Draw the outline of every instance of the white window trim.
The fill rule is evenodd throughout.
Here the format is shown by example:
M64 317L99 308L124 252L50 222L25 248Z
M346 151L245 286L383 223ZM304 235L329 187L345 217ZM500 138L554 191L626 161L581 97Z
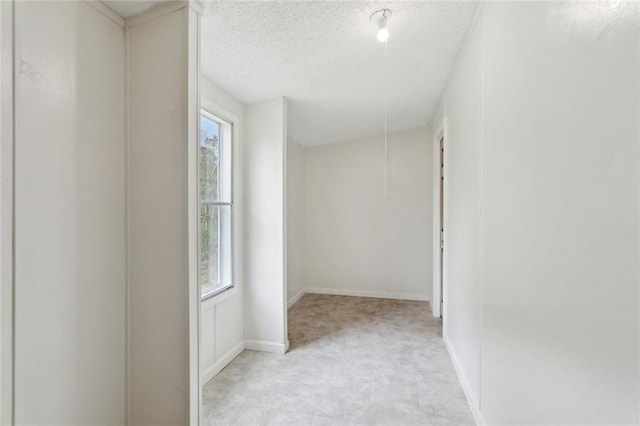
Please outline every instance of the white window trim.
M201 303L207 305L216 304L237 294L239 291L236 284L235 257L236 259L235 228L235 187L234 183L235 179L235 169L234 165L235 157L235 142L236 137L235 124L236 120L227 118L227 115L211 104L203 100L201 103L200 112L197 119L201 120L202 115L206 116L210 119L219 123L223 124L227 124L230 129L230 158L229 163L231 168L230 173L231 178L230 187L230 202L222 202L218 205L225 206L230 206L231 213L230 224L230 244L231 248L230 269L231 278L229 284L223 287L214 289L203 293L200 281L200 249L201 245L200 234L200 218L198 215L197 228L198 228L197 237L198 281L200 292ZM198 178L197 202L199 215L201 205L200 192L200 183ZM220 163L222 163L222 139L219 147ZM199 155L198 153L197 169L197 176L199 176ZM219 187L218 192L220 195L220 179L218 182Z

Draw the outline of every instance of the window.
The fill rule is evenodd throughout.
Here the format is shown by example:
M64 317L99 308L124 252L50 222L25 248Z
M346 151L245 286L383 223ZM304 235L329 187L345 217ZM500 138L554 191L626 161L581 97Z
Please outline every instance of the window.
M212 297L228 289L233 287L232 260L232 245L233 234L232 230L233 214L232 185L232 124L221 119L203 110L201 116L200 140L198 153L199 157L199 208L200 212L199 231L199 278L202 298Z

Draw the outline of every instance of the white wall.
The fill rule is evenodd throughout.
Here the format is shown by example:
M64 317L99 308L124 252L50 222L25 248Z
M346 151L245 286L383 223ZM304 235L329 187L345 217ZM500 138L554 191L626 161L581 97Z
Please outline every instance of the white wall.
M129 247L129 420L131 424L183 424L190 421L190 394L193 390L193 358L198 359L198 352L190 353L190 299L194 296L199 310L197 289L192 285L197 273L194 249L197 245L191 238L196 232L188 216L197 217L191 201L197 182L194 168L197 145L196 122L198 115L197 104L189 78L197 71L192 60L193 11L185 7L170 13L144 20L128 28L129 54L128 60L129 94L128 204L127 208Z
M198 358L195 334L199 304L194 268L193 222L187 221L187 195L196 192L196 174L188 175L188 163L193 163L197 149L197 12L193 9L177 3L126 22L130 28L125 35L124 21L98 2L16 2L16 106L15 193L20 194L15 205L16 253L15 423L27 424L124 424L181 424L197 421ZM7 107L6 4L2 4L2 104L3 160L7 158ZM3 161L2 233L11 219L5 214L5 190L11 183ZM3 343L2 419L7 420L5 358ZM6 291L6 246L3 237L2 301Z
M639 191L640 43L637 12L633 4L540 2L536 3L484 3L475 29L467 40L444 95L444 115L449 119L450 146L465 143L465 157L450 153L448 167L450 184L448 219L449 239L456 237L452 228L464 228L480 221L480 234L473 228L470 242L480 241L478 252L469 257L470 249L452 245L447 248L450 297L445 313L445 334L474 397L478 364L480 368L478 408L487 424L638 424L639 328L638 317ZM478 300L480 304L480 352L461 337L471 330L475 339ZM454 293L479 282L481 293L472 301L454 297ZM475 177L479 161L479 185L455 185L470 171ZM467 199L470 217L456 215L455 199ZM466 274L460 274L460 261L471 265Z
M480 393L480 326L481 288L480 277L481 257L480 234L481 230L480 213L481 202L480 143L480 90L480 50L481 24L478 20L470 31L457 59L457 63L451 74L445 99L447 122L445 140L445 234L444 241L445 259L444 278L446 283L443 300L443 334L451 348L455 348L455 356L464 376L463 382L470 394L474 405L478 404Z
M245 108L244 163L244 205L245 210L244 225L244 256L245 342L247 348L279 352L284 352L287 346L286 329L286 259L285 216L286 201L285 197L286 173L286 100L282 98L249 105Z
M292 301L305 288L304 275L304 232L305 210L305 148L289 137L287 144L287 300Z
M13 3L3 1L0 5L0 154L0 285L0 424L12 424L12 397L13 367L12 363L13 351L13 218L13 63L12 59L13 41L12 13Z
M389 134L389 163L388 196L384 197L384 153L383 136L379 137L307 148L305 160L305 260L304 281L306 286L314 291L427 300L432 298L432 228L433 156L430 135L427 127Z
M125 187L124 30L85 2L15 2L16 62L19 68L16 77L15 226L16 246L15 271L15 423L20 424L123 424L125 419L125 248L124 217Z
M492 46L482 50L483 98L483 284L483 410L491 423L561 423L638 424L638 386L638 281L638 172L640 43L637 20L632 29L619 14L625 7L553 3L507 4L486 4L483 15L483 46Z
M203 302L200 329L201 336L200 345L200 367L203 385L233 359L244 347L244 332L243 285L242 277L243 273L243 211L242 158L244 115L244 105L205 79L201 77L201 107L209 111L233 122L233 162L234 238L234 288L217 297Z

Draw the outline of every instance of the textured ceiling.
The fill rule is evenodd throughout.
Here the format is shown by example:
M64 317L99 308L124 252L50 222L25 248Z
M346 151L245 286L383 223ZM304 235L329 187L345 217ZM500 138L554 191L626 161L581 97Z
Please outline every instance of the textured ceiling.
M377 28L369 22L369 15L378 8L387 7L394 13L389 23L388 61L389 131L416 127L427 123L443 90L448 74L475 12L477 2L410 1L405 2L303 1L290 2L234 1L207 1L202 22L202 74L246 104L284 95L289 99L289 135L306 146L353 139L382 133L384 128L385 48L376 38Z
M124 18L128 18L140 13L157 5L167 1L168 0L102 0L106 5Z

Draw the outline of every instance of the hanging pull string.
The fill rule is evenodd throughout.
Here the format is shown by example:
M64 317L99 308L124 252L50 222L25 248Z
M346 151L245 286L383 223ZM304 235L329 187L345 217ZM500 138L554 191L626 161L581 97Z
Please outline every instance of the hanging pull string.
M389 94L388 85L388 61L387 57L388 45L388 39L385 42L384 67L384 196L387 197L388 193L388 92Z

